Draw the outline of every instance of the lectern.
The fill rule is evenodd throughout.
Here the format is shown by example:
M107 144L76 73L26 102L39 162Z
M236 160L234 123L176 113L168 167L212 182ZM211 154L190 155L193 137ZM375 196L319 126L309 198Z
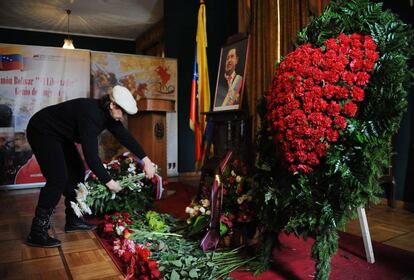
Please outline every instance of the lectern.
M171 100L155 99L147 98L138 101L137 103L139 111L138 114L134 115L128 117L128 129L133 136L140 144L151 160L158 165L161 170L160 174L163 178L167 178L167 150L166 127L166 113L169 112L175 111L175 101Z

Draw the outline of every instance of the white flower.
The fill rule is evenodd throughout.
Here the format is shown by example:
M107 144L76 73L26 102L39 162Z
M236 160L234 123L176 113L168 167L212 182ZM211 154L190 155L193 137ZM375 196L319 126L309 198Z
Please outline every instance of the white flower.
M83 213L86 213L90 215L92 214L92 212L89 206L84 202L79 202L80 207Z
M186 207L185 212L189 214L191 216L189 217L194 217L196 215L197 211L195 209L190 207Z
M123 226L117 226L115 229L117 234L118 234L120 237L125 229L125 227Z
M117 193L113 192L112 191L111 200L115 199L116 195L116 194Z
M129 164L128 172L134 174L135 174L136 167L134 167L136 166L132 163Z
M237 176L236 178L236 182L239 182L237 183L241 182L242 179L241 176Z
M209 207L210 205L210 201L207 199L204 199L200 200L200 201L203 207Z
M248 196L244 194L245 195L243 195L237 199L237 203L240 204L241 204L246 200L248 200Z
M82 202L80 201L85 201L87 196L88 196L89 192L86 185L82 183L80 183L78 184L78 188L79 189L75 190L77 196L76 197L77 201Z
M203 207L202 207L198 210L200 210L200 212L204 215L206 211L207 210Z
M83 216L82 215L81 209L79 208L78 204L72 201L70 202L71 204L71 206L74 211L75 214L79 217Z
M231 174L234 178L236 175L236 174L233 169L231 172Z
M211 211L209 210L207 210L206 213L206 215L211 215Z

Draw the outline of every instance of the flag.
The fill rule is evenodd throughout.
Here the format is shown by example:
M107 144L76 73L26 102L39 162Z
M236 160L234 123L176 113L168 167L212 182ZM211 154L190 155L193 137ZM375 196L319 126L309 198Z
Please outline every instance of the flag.
M0 71L19 70L23 69L23 56L19 54L9 54L7 55L0 55Z
M205 4L203 0L200 0L200 5L198 13L198 17L196 37L196 47L194 63L194 68L191 93L190 112L190 129L194 131L195 137L195 153L196 169L198 170L201 166L203 154L203 148L202 137L205 132L206 124L205 115L202 115L201 112L208 112L210 109L210 91L208 71L207 55L206 51L207 45L206 22L206 17Z

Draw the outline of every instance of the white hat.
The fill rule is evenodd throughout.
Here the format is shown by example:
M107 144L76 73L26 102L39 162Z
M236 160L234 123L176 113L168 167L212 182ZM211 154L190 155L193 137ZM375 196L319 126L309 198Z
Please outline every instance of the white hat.
M112 96L113 102L114 102L119 106L127 113L133 115L131 114L136 114L138 111L137 105L135 100L132 94L127 88L122 86L117 85L113 87Z

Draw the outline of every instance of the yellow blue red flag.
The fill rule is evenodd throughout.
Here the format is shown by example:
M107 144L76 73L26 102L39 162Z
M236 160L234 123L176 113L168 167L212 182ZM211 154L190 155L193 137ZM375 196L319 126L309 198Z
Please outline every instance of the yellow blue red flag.
M206 10L204 1L201 0L198 15L198 19L196 37L196 47L194 63L194 69L191 94L190 111L190 128L194 131L195 137L195 152L196 170L201 167L203 155L203 148L202 137L205 132L206 126L206 117L200 113L210 111L210 91L208 70L207 55L206 49L207 47L206 18Z

